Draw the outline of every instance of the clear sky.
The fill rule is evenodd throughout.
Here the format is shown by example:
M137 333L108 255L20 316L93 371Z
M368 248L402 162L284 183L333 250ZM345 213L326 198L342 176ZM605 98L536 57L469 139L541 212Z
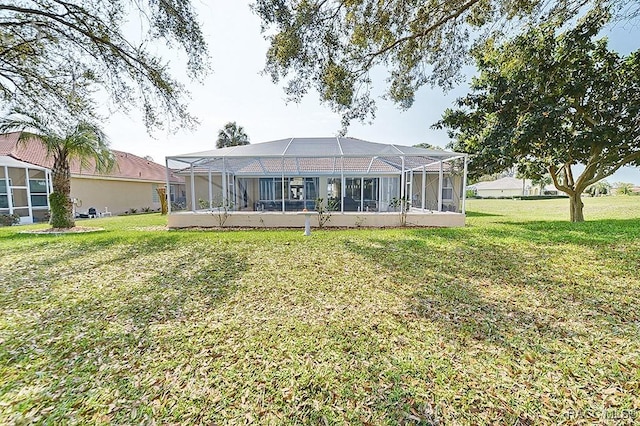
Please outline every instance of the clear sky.
M285 102L282 88L272 83L269 77L260 75L268 45L260 33L260 21L249 9L249 1L210 0L206 2L194 2L198 10L203 30L209 44L213 71L203 84L190 84L177 67L175 75L184 82L191 93L190 111L199 118L201 123L195 131L183 130L171 135L159 132L150 137L147 133L138 110L128 114L116 113L103 125L113 148L141 156L150 155L156 162L164 163L164 156L214 149L218 131L229 121L235 121L245 129L252 143L256 143L291 137L333 136L340 130L340 117L325 106L320 105L317 94L312 92L299 104ZM372 124L353 123L346 135L375 142L411 145L424 142L444 147L448 142L446 132L430 129L431 125L439 119L446 108L452 106L454 100L467 93L468 85L464 84L445 94L440 88L423 88L417 93L415 105L408 111L401 111L389 102L377 98L377 115ZM640 47L640 30L637 26L619 24L608 33L611 47L626 54ZM640 184L640 168L628 168L607 179L611 182L622 181ZM378 81L373 93L380 95L385 90L384 81ZM175 53L170 52L164 55L167 60L177 57Z

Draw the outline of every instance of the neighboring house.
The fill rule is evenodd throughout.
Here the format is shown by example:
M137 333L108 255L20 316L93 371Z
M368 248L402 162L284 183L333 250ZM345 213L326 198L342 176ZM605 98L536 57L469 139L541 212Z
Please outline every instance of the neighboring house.
M91 206L99 213L106 210L115 214L123 213L133 209L140 210L145 208L156 209L160 208L160 203L156 189L168 181L171 187L172 201L184 200L185 195L184 178L168 173L164 166L126 152L111 150L116 158L116 164L111 172L102 174L96 173L93 167L82 168L77 160L71 161L71 196L76 202L76 213L86 213ZM25 144L18 143L19 132L0 135L0 156L5 156L32 165L30 169L52 168L53 159L48 157L43 145L35 141L29 141ZM36 215L33 219L37 221L42 220Z
M168 157L167 162L181 176L186 178L186 208L194 213L221 209L235 213L233 222L239 226L251 225L256 218L253 212L281 213L279 216L260 216L260 225L269 220L269 226L291 226L297 212L316 209L316 199L323 199L324 207L334 211L330 226L352 226L351 222L365 226L393 226L397 215L387 216L380 214L397 212L403 200L416 217L414 223L429 226L428 217L433 226L442 226L445 222L432 213L459 213L460 217L449 216L457 225L464 224L464 187L466 154L398 145L381 144L352 138L293 138ZM185 215L169 217L170 226L202 226L204 219L193 216L194 223ZM358 215L337 215L343 213L357 213Z
M530 195L533 187L530 180L516 178L508 176L492 181L479 182L469 187L471 189L475 191L476 196L481 197L506 197Z
M482 198L495 197L513 197L537 195L557 195L557 189L552 185L548 185L543 188L542 194L539 186L534 186L531 180L527 179L521 179L513 177L505 177L492 181L480 182L469 186L469 189L474 191L475 195Z

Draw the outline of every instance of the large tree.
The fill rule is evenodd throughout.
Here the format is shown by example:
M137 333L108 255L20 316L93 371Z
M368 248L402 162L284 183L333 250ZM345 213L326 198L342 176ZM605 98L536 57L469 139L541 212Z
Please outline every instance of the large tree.
M0 121L0 131L4 132L13 131L20 131L19 143L41 143L46 150L48 155L53 159L52 180L53 191L49 198L50 202L51 214L50 222L53 228L71 228L75 226L75 222L70 194L70 162L74 160L80 161L81 167L86 169L93 168L99 172L108 172L115 165L115 158L110 150L107 138L97 125L87 122L81 122L66 126L58 124L46 118L22 113L13 113Z
M556 25L550 24L534 28L501 45L489 43L486 49L477 51L477 65L481 75L473 80L470 94L456 102L460 108L446 111L442 120L437 126L449 127L454 150L473 153L469 166L471 174L495 173L517 164L519 172L528 178L541 179L548 171L556 188L570 196L570 221L584 221L581 195L586 188L612 174L623 165L640 165L640 50L625 57L608 49L606 39L596 39L609 14L596 9L573 28L560 34Z
M148 129L164 124L173 128L193 124L194 120L187 110L184 99L187 94L181 84L170 75L168 64L155 53L159 44L182 49L189 78L202 78L208 70L207 48L194 11L188 0L95 0L91 1L69 0L14 0L0 3L0 101L5 108L10 104L16 104L42 115L48 111L67 112L86 119L87 103L83 102L96 90L107 93L116 107L123 109L133 106L141 106ZM129 24L138 21L139 26Z
M223 129L219 130L218 137L216 143L216 148L222 148L234 146L247 145L250 143L249 138L242 126L238 126L236 122L229 122L224 125Z
M527 22L543 22L549 20L567 21L597 3L610 3L619 9L622 19L631 19L637 16L640 0L433 0L255 0L253 8L262 21L264 35L271 44L267 54L265 71L275 82L286 80L285 90L290 99L297 101L312 88L320 94L320 99L342 115L345 128L352 119L365 119L375 114L375 104L370 94L372 83L372 71L383 67L389 70L386 96L403 108L408 108L412 105L416 91L425 84L437 84L446 88L455 83L461 67L467 60L467 52L474 43L500 31L507 32Z

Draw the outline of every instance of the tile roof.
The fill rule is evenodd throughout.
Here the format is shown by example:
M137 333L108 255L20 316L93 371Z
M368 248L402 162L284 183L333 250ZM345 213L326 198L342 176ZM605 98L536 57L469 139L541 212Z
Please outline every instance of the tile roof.
M123 151L112 150L116 160L116 165L110 173L96 173L93 166L82 168L79 161L73 159L70 165L71 177L104 177L117 179L162 182L166 182L166 168L162 165ZM0 135L0 154L43 167L51 168L54 160L48 155L42 144L35 140L30 140L23 144L18 142L19 132ZM177 183L183 183L185 179L170 172L170 182Z

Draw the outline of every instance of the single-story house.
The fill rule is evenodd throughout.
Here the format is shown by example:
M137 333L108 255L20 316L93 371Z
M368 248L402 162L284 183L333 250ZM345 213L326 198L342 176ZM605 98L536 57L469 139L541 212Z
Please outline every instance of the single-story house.
M474 191L475 195L482 198L493 197L512 197L538 195L557 195L557 189L552 185L548 185L544 187L541 194L541 187L533 185L531 179L522 179L508 176L492 181L479 182L469 186L469 189Z
M156 188L170 184L173 202L183 202L185 195L184 178L176 175L161 165L141 157L122 151L112 150L117 162L112 171L107 173L97 173L92 166L82 168L79 161L72 161L70 165L71 179L71 194L77 213L86 213L92 206L98 213L107 211L117 215L133 209L140 211L145 208L160 209L160 203ZM0 156L24 163L23 167L28 167L29 173L34 176L30 185L37 185L41 189L47 187L49 192L43 191L36 193L38 198L31 197L32 214L27 215L24 206L11 206L3 204L2 190L10 189L14 195L14 201L25 199L21 192L26 185L22 181L7 173L7 167L0 177L4 178L4 184L0 184L0 213L15 209L20 216L24 215L22 222L43 221L48 210L48 195L51 191L50 182L43 177L51 175L49 171L53 164L53 159L48 155L42 144L35 140L31 140L24 143L18 143L19 132L0 135Z
M331 217L326 226L397 226L401 219L412 225L421 226L464 226L465 208L466 154L406 146L377 143L351 138L326 137L322 138L292 138L167 157L167 166L186 179L186 200L183 211L170 210L169 227L210 226L222 226L221 211L224 216L225 226L257 226L280 227L298 226L303 220L301 211L319 210L329 212ZM406 206L404 216L399 215L402 203ZM316 204L322 198L322 205Z

